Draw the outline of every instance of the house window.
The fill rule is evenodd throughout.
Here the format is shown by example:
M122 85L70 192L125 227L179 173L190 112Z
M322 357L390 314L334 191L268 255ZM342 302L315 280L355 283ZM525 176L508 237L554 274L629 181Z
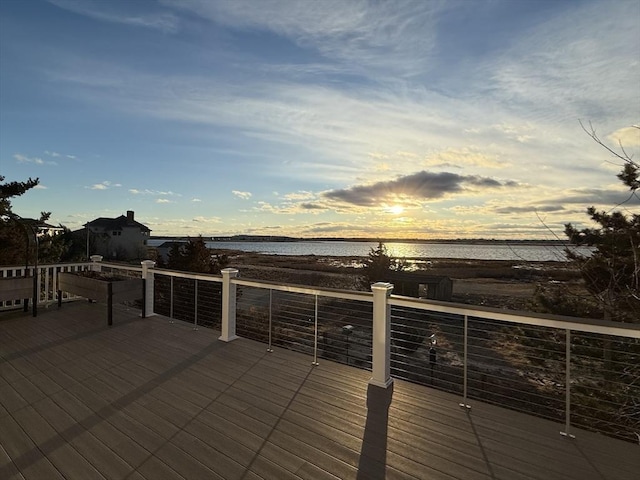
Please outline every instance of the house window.
M120 236L122 232L120 231L113 231L112 234L112 236Z

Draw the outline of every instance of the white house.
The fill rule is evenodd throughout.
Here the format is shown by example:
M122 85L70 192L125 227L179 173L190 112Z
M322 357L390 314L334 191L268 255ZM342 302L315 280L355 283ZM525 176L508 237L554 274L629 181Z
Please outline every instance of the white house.
M129 260L142 258L146 256L146 247L151 231L148 227L134 220L134 211L129 210L126 214L115 218L100 217L85 224L85 232L87 236L87 250L88 255L97 254L102 255L107 259Z

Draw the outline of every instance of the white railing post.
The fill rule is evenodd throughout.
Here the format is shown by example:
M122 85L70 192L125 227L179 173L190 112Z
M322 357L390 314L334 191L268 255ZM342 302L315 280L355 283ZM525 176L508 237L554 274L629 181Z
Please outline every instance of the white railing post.
M103 256L99 255L91 255L90 259L92 263L90 267L90 270L98 272L102 271L101 270L101 266L100 262L102 262L103 258Z
M50 271L51 267L49 266L43 266L42 269L44 272L44 292L41 292L44 294L44 298L43 302L45 306L45 308L48 308L49 304L49 292L51 291L50 286Z
M226 342L232 341L238 338L236 334L236 285L232 283L232 279L238 276L239 270L232 268L226 268L221 271L223 279L222 286L222 310L221 333L219 340Z
M56 266L52 266L51 268L52 284L52 301L57 301L56 297L58 290L58 269Z
M145 284L144 291L144 314L146 317L155 315L154 310L154 274L153 270L155 266L155 262L151 260L145 260L141 262L142 268L142 278Z
M391 309L388 300L393 289L393 284L383 282L379 282L372 285L373 299L373 330L372 353L372 377L369 382L369 384L384 388L388 387L394 382L390 375L391 337L390 333Z

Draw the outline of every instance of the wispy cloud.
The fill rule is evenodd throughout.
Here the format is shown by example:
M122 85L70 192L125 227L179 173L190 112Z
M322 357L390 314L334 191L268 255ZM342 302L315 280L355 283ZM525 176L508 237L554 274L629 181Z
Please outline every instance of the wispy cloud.
M441 166L446 167L450 166L460 168L471 166L486 168L503 168L508 166L509 162L502 160L495 154L487 152L487 151L474 146L467 146L458 148L450 148L428 155L425 163L434 167Z
M305 202L299 204L299 207L304 211L323 210L327 210L327 206L319 203Z
M312 192L306 191L297 191L299 192L294 192L287 194L286 194L282 197L286 199L287 200L308 200L314 198L315 196Z
M179 197L183 195L172 191L165 191L145 189L137 189L133 188L128 190L130 194L137 195L163 196L175 197Z
M174 33L178 31L179 27L179 20L175 15L169 12L142 13L130 12L125 13L114 8L111 8L109 2L90 0L47 0L52 4L64 9L96 20L127 25L134 27L140 27L157 30L167 33ZM130 8L135 6L137 2L131 2L127 4L123 4Z
M553 198L548 198L547 201L555 203L579 205L586 207L593 205L603 205L607 208L623 204L632 206L636 206L640 205L640 197L626 190L620 188L614 189L608 189L581 188L568 190L564 195Z
M228 85L216 86L215 81L183 76L163 80L130 72L126 84L117 89L91 88L87 91L73 90L76 97L84 95L87 101L105 103L132 114L202 125L206 127L238 129L248 139L246 151L254 154L257 149L263 152L264 172L274 171L282 175L282 156L294 158L304 152L305 159L298 168L295 160L287 170L287 176L295 175L300 181L312 181L318 178L335 185L349 178L372 182L391 174L409 175L418 166L432 168L465 168L470 173L482 173L482 168L498 168L517 180L524 172L519 166L539 164L542 159L573 157L579 147L586 166L591 158L596 163L599 152L585 147L577 121L572 124L499 121L504 114L501 105L462 103L434 92L414 91L401 96L364 86L356 93L319 85L278 84L265 82L240 89ZM540 182L557 182L559 177L550 170L547 176L540 176ZM263 91L264 97L251 97L253 91ZM275 145L282 154L269 156ZM383 163L393 168L380 168L380 158L386 158ZM468 124L460 125L459 118L469 118ZM576 137L572 144L566 144L569 135ZM522 139L529 137L523 150ZM167 83L173 87L171 92L166 90ZM544 173L540 165L536 174ZM464 133L471 125L473 132Z
M85 188L93 190L106 190L112 188L117 188L122 187L122 184L118 183L113 183L110 181L102 181L104 182L94 184Z
M609 138L614 144L619 145L625 148L634 147L640 147L640 126L630 126L617 130L610 135Z
M444 9L440 3L418 1L404 2L402 9L392 2L346 2L342 0L326 0L319 2L294 2L279 0L267 0L260 2L260 8L256 8L255 2L248 0L217 2L203 2L199 0L160 0L165 5L185 10L216 23L239 29L256 29L271 32L290 39L302 47L315 49L327 58L349 65L385 70L389 73L405 75L411 75L428 65L431 52L435 47L436 31L435 16Z
M75 155L67 154L62 154L58 152L54 151L44 150L44 154L53 158L64 158L74 160L78 159Z
M252 196L252 192L234 190L233 189L232 194L235 196L242 199L247 200L251 198Z
M510 214L533 213L540 212L538 213L558 212L566 210L562 205L542 205L540 206L521 206L523 207L516 206L500 207L495 209L495 212L501 214Z
M52 166L59 165L54 161L47 161L42 159L38 157L31 157L21 154L17 153L12 156L19 163L28 163L38 165L48 165Z
M546 117L565 122L579 119L597 119L609 129L626 116L623 112L628 110L628 100L638 95L637 87L628 78L637 78L640 73L637 42L630 42L629 38L637 38L637 15L629 15L630 4L626 2L591 2L578 9L568 9L519 38L479 74L489 75L492 80L491 98L510 102L514 110L530 109L529 117L538 121ZM612 73L617 70L624 73L620 75Z
M221 222L221 219L218 217L210 217L198 216L193 218L193 222L209 224L217 224Z

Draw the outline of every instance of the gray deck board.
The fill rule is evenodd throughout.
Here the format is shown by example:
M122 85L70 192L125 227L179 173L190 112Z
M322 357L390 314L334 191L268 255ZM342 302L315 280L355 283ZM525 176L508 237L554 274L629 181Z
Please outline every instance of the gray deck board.
M640 446L577 430L575 441L559 436L562 425L474 400L472 410L460 409L457 395L397 380L389 391L368 386L369 372L321 359L320 366L311 366L312 357L282 349L267 354L265 345L242 338L228 344L218 341L219 332L157 317L142 319L136 310L118 305L112 328L105 326L100 305L78 302L42 310L37 318L14 314L0 318L0 478L19 480L37 478L153 480L159 478L184 480L201 478L250 480L293 479L413 480L417 479L470 480L636 479L640 466Z

